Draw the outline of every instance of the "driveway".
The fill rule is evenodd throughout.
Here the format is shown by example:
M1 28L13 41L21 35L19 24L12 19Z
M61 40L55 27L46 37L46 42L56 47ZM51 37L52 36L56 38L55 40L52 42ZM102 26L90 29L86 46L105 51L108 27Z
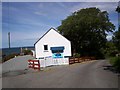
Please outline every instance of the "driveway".
M94 61L82 63L78 63L71 65L63 66L59 66L49 67L45 69L44 68L44 71L37 72L39 71L33 72L29 72L26 74L24 74L16 76L4 77L2 78L3 82L3 88L118 88L118 75L109 70L106 70L106 66L107 66L110 64L106 61L108 60L97 60L99 61Z

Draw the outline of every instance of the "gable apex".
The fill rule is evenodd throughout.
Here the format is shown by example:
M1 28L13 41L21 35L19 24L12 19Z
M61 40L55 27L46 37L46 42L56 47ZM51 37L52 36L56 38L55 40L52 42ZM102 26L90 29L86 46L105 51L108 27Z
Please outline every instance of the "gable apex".
M35 42L34 47L35 45L35 44L43 38L46 34L52 30L56 31L56 32L62 36L55 28L51 27L46 33ZM63 37L66 39L64 36ZM67 40L69 41L68 38Z

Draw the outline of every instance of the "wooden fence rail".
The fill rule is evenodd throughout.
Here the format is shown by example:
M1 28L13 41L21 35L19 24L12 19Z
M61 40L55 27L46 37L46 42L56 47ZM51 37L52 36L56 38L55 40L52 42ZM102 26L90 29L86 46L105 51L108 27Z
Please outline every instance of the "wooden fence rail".
M40 64L39 60L28 60L29 69L30 68L36 69L40 70Z
M78 58L74 57L70 57L72 58L69 58L69 64L80 63L86 61L95 60L95 57L76 57Z

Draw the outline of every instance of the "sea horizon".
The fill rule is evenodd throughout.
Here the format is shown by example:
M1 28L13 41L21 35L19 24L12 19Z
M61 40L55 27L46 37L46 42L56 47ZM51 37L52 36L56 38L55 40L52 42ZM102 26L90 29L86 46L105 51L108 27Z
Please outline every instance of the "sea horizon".
M6 49L17 48L34 48L34 46L20 46L22 47L18 46L20 47L14 46L16 47L9 47L11 48L7 47L0 48L0 51L2 49Z
M24 46L22 47L17 47L5 48L0 49L0 53L1 51L0 56L5 55L16 54L14 53L19 54L21 53L21 48L23 49L27 48L31 50L35 50L34 47L35 46Z

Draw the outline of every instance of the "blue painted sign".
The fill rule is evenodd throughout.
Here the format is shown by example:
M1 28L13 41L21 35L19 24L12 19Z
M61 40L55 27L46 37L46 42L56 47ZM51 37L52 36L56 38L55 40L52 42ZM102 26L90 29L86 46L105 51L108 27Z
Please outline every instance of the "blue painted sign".
M53 53L53 58L63 58L63 53Z

